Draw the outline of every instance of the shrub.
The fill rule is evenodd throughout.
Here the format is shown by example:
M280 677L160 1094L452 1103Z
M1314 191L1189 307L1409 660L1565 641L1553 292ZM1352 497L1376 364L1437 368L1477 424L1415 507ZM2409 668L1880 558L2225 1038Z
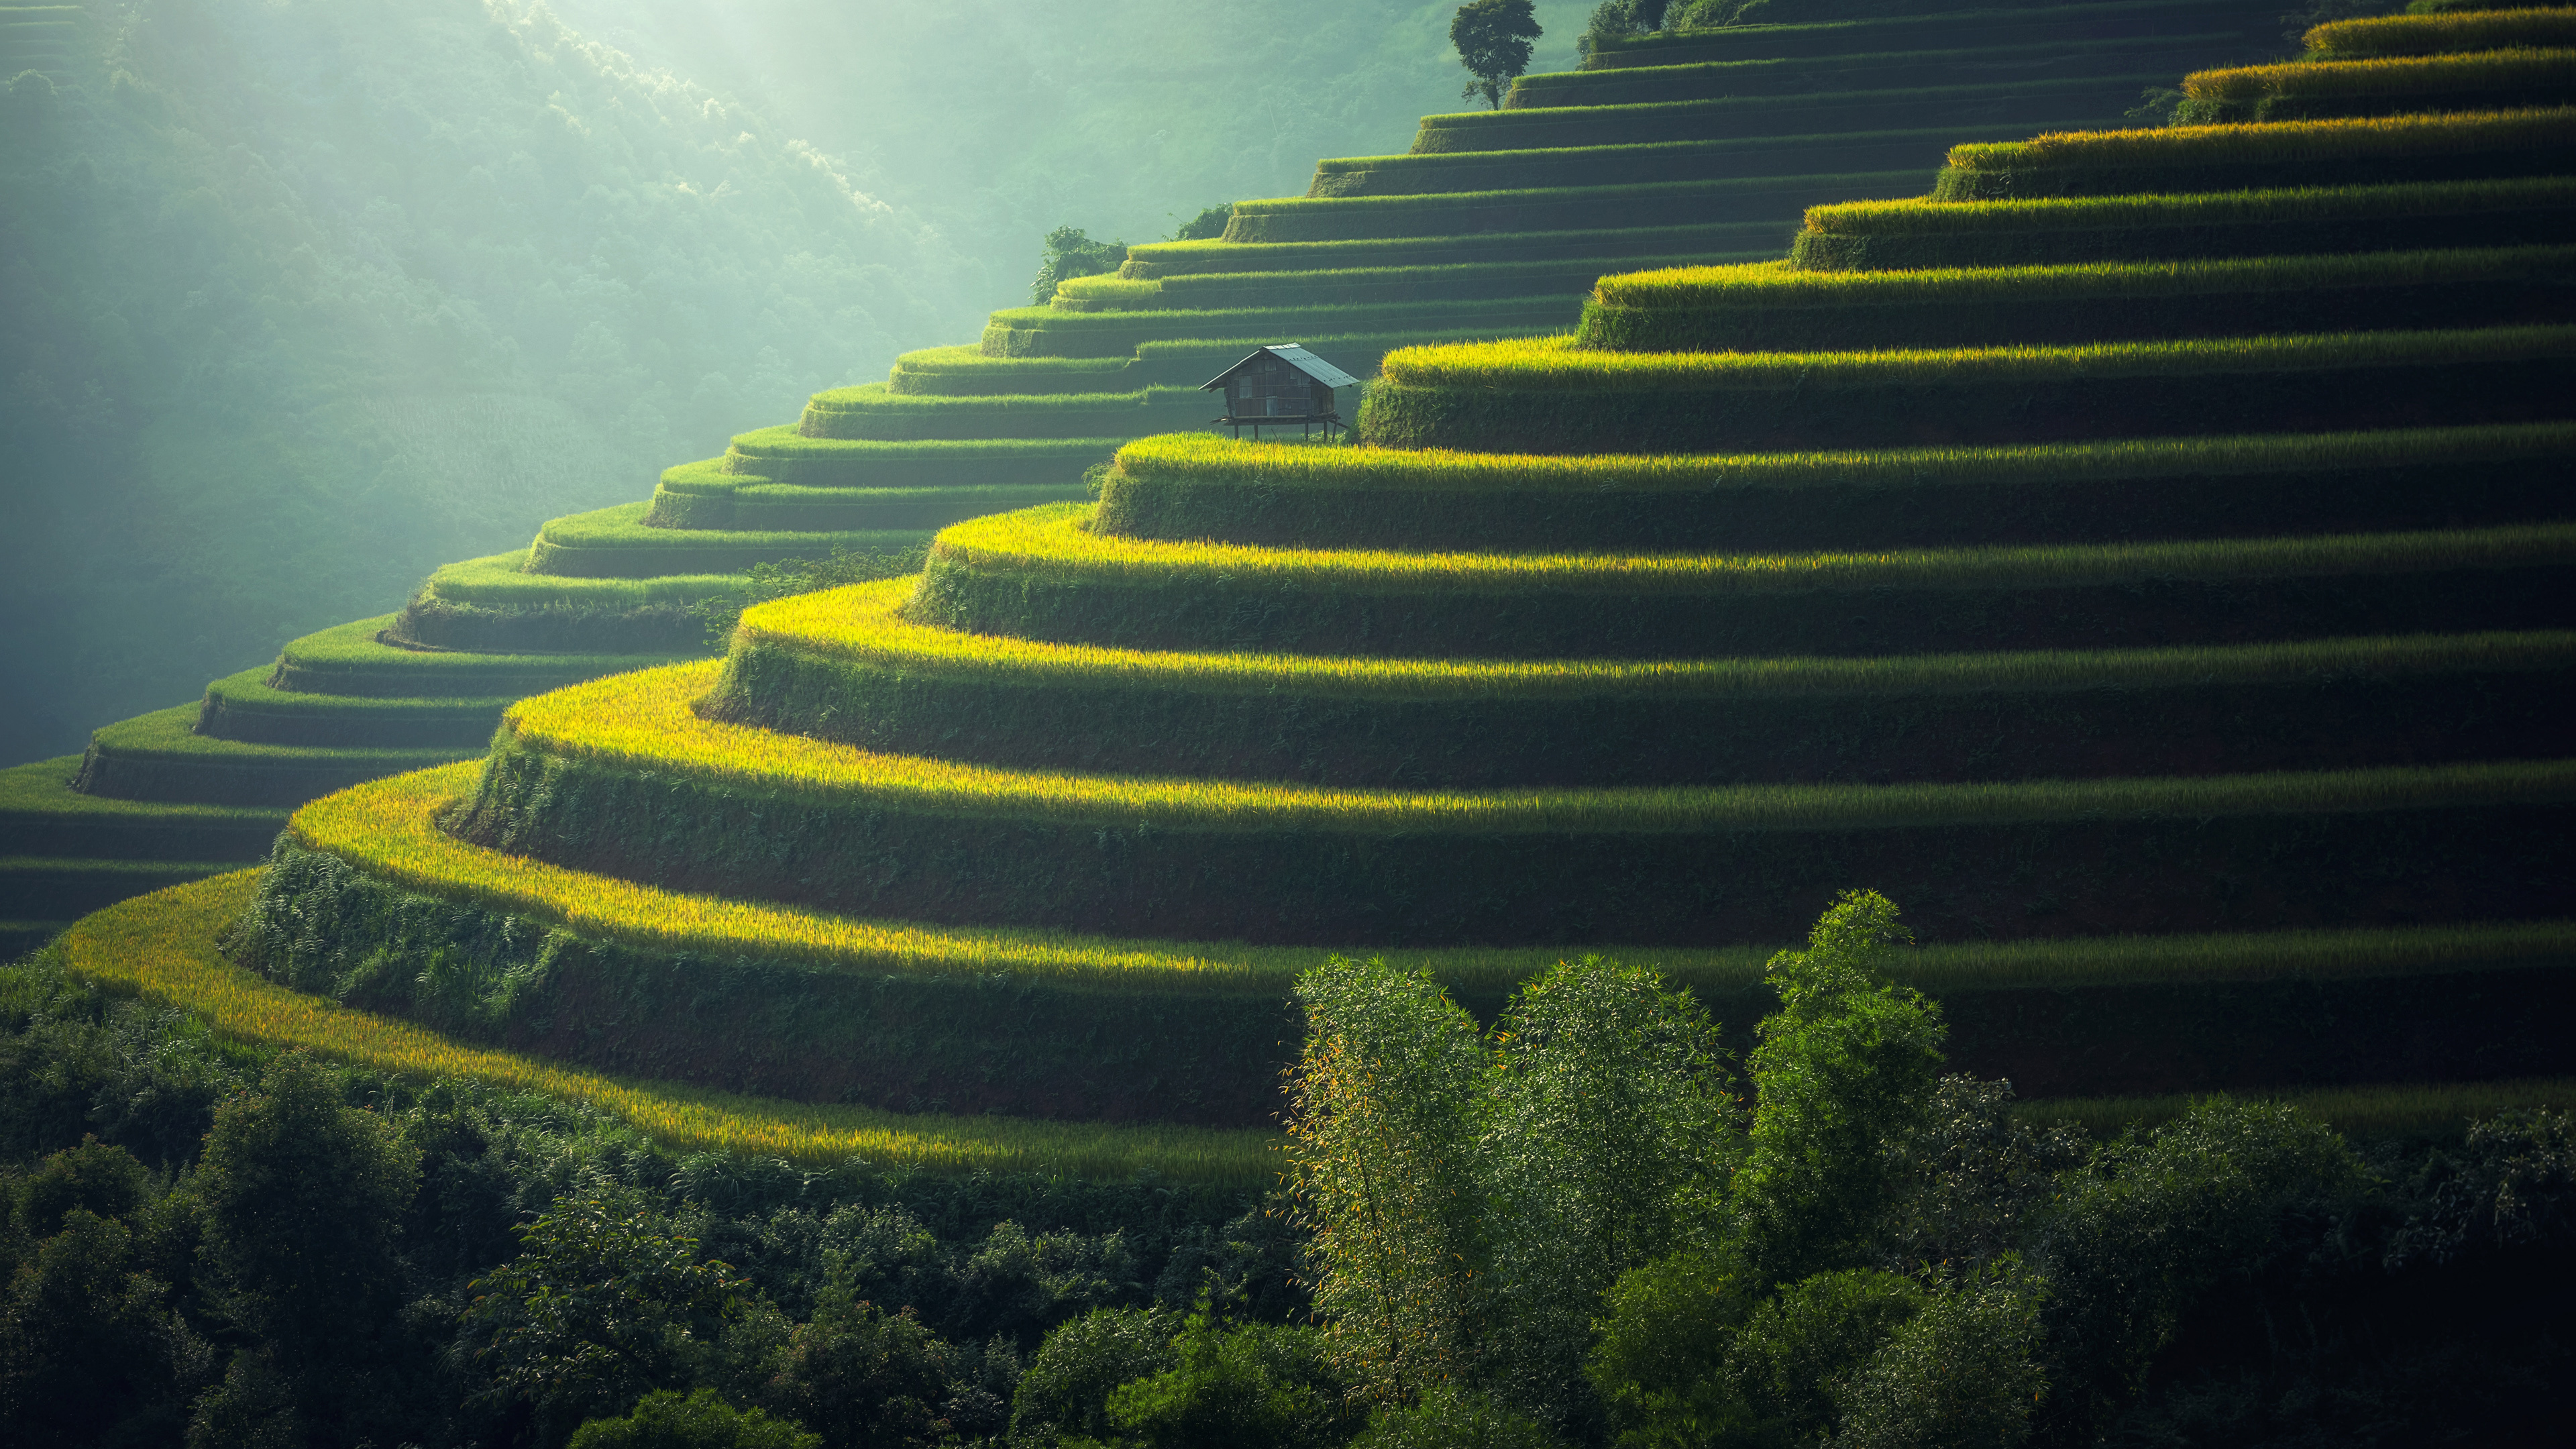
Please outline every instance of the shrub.
M1125 259L1126 245L1123 241L1098 242L1091 239L1080 229L1069 225L1056 228L1044 236L1041 262L1030 290L1033 305L1044 305L1053 297L1058 283L1069 278L1114 272Z
M596 1419L583 1423L571 1436L566 1449L820 1449L825 1440L790 1421L775 1420L761 1410L739 1411L726 1404L711 1389L699 1388L685 1397L667 1389L645 1395L625 1417Z
M1173 1367L1177 1358L1174 1340L1181 1326L1173 1315L1160 1309L1102 1309L1065 1322L1048 1333L1021 1379L1013 1398L1010 1437L1016 1443L1045 1443L1059 1437L1103 1438L1111 1429L1107 1406L1112 1394L1125 1384L1153 1377Z

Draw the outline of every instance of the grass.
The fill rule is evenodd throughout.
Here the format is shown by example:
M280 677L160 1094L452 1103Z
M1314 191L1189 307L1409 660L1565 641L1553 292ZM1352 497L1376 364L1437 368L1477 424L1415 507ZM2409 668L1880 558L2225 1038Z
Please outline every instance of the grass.
M1220 336L1219 329L1234 330L1249 339L1260 333L1320 326L1349 334L1372 323L1401 325L1401 319L1412 317L1470 319L1482 312L1505 311L1538 303L1554 305L1556 298L1526 299L1503 298L1409 303L1383 303L1333 307L1173 308L1149 314L1070 312L1044 306L996 310L987 327L1023 331L1132 333L1144 339L1139 323L1155 328L1162 340Z
M83 793L70 788L83 760L77 755L0 769L0 832L11 852L22 855L254 860L286 822L286 813L279 809L195 803L120 799Z
M1267 273L1205 273L1146 280L1102 276L1071 279L1059 284L1058 303L1075 303L1094 310L1152 310L1216 298L1285 306L1314 302L1316 292L1363 296L1381 292L1425 298L1447 295L1504 292L1515 295L1558 289L1583 290L1604 270L1641 266L1681 266L1707 261L1708 253L1694 252L1665 257L1581 257L1543 262L1475 263Z
M1564 336L1410 348L1390 353L1381 364L1383 378L1402 387L1565 392L1779 390L1923 384L1970 386L2034 381L2254 374L2354 367L2528 361L2576 356L2576 326L2530 326L2447 331L2405 331L2044 346L2027 345L1869 352L1617 353L1580 348Z
M1920 172L1869 173L1657 182L1582 187L1574 186L1521 188L1383 196L1278 198L1237 202L1236 222L1251 231L1276 219L1315 216L1394 218L1413 213L1537 205L1578 206L1595 218L1619 206L1669 199L1722 201L1741 193L1775 192L1787 187L1808 191L1856 190L1884 186L1897 174L1919 185Z
M328 747L265 744L207 737L194 732L200 706L191 704L149 713L94 730L86 769L96 769L103 755L119 761L146 761L254 772L310 770L364 771L372 775L448 762L470 748Z
M1672 30L1595 39L1587 68L1613 68L1627 64L1652 64L1661 53L1719 47L1730 53L1761 56L1833 55L1858 45L1890 46L1919 38L1953 42L1983 36L2088 40L2099 34L2102 26L2136 22L2177 24L2182 16L2208 15L2214 7L2192 0L2162 4L2150 2L1952 10L1926 15L1889 15L1827 21L1734 25L1720 28Z
M1577 145L1596 138L1606 142L1805 133L1840 125L1856 130L2006 122L2015 118L1995 111L2057 116L2100 113L2106 96L2127 96L2148 85L2170 83L2171 71L2151 71L2128 77L2079 77L1894 90L1832 92L1792 97L1754 96L1635 102L1578 107L1534 107L1423 116L1412 151L1419 153L1485 149L1491 146Z
M2217 777L1870 786L1771 786L1413 791L1016 771L877 752L703 720L691 707L716 684L720 666L710 661L614 677L522 701L509 710L497 746L624 772L697 781L790 804L853 805L905 814L1000 817L1226 834L1329 831L1359 834L1500 835L1685 834L2149 818L2178 819L2541 803L2576 798L2576 761L2515 762Z
M462 1044L417 1026L279 987L222 959L214 940L255 894L257 872L239 872L125 902L77 923L60 941L66 967L75 974L191 1012L221 1036L263 1045L302 1049L376 1070L418 1077L453 1077L505 1090L539 1092L608 1113L675 1151L716 1150L820 1163L859 1157L924 1170L1053 1172L1116 1180L1146 1169L1183 1180L1254 1186L1274 1171L1270 1139L1262 1133L1179 1127L1071 1124L1001 1118L915 1115L759 1098L563 1068L497 1049Z
M1602 306L1652 310L1861 307L1909 302L2033 302L2111 297L2135 298L2359 287L2390 287L2473 281L2563 279L2576 263L2576 246L2523 246L2295 256L1850 272L1801 270L1784 261L1642 271L1600 278L1593 296Z
M2311 28L2302 39L2308 54L2322 61L2364 57L2416 56L2520 47L2576 45L2576 13L2564 8L2496 9L2436 15L2396 15L2331 22Z
M1293 591L1393 595L1547 593L1551 594L1732 596L1842 589L2033 587L2197 578L2268 578L2503 566L2565 560L2576 547L2576 523L2317 537L1749 556L1709 554L1496 554L1276 548L1109 538L1087 530L1088 508L1068 503L968 521L943 531L933 549L933 563L1088 587L1204 581Z
M1442 237L1263 243L1199 241L1131 245L1119 275L1139 279L1260 272L1324 272L1400 267L1533 262L1544 259L1631 256L1736 251L1760 244L1776 229L1770 222L1463 235Z
M1981 447L1944 447L1781 454L1650 454L1566 456L1355 447L1313 448L1297 444L1232 440L1209 434L1168 434L1131 442L1120 449L1111 482L1177 485L1237 484L1269 488L1593 495L1604 492L1694 493L1715 490L1865 486L1898 487L2004 483L2047 484L2093 480L2398 466L2473 458L2540 459L2576 452L2576 422L2500 426Z
M366 874L422 893L661 953L778 959L836 971L961 976L1009 973L1094 989L1138 991L1282 992L1323 954L1315 948L1109 938L1067 932L945 927L861 918L650 886L473 846L437 829L439 812L472 789L474 767L461 765L373 782L305 806L291 829L299 844L338 856ZM2576 953L2576 922L2537 922L2453 927L1934 944L1903 952L1890 974L1926 989L2053 987L2141 982L2343 978L2410 974L2501 962L2544 961ZM1564 955L1548 948L1378 949L1355 943L1350 949L1433 974L1454 988L1499 993ZM1595 948L1624 960L1650 963L1687 985L1741 987L1757 983L1771 947L1683 949L1603 944Z
M2385 57L2345 61L2313 61L2195 72L2185 77L2182 88L2189 100L2250 101L2273 97L2323 98L2535 89L2576 85L2576 50L2547 50L2523 48L2461 54ZM2576 44L2576 27L2571 27L2570 44Z
M2059 197L1942 202L1921 198L1834 203L1810 208L1803 219L1806 232L1876 236L1936 234L1997 234L2043 229L2105 230L2259 222L2324 221L2406 215L2442 215L2550 207L2576 207L2576 178L2553 176L2338 187L2300 187L2154 195Z
M988 357L970 345L956 345L910 351L899 355L894 365L895 372L942 375L1006 375L1043 374L1066 380L1093 374L1114 374L1126 366L1122 361L1094 359L999 359Z
M809 420L843 414L935 415L944 414L1000 414L1059 411L1105 411L1189 402L1195 396L1190 390L1165 387L1113 392L1061 392L1037 395L1003 394L979 396L920 396L892 393L884 383L870 383L818 392L810 397L805 409ZM1154 287L1151 283L1123 285Z
M737 574L664 575L638 579L572 577L530 574L522 569L528 554L523 550L446 564L431 574L421 587L425 594L451 603L522 609L558 606L582 606L610 609L684 603L740 591L744 580Z
M1690 180L1800 177L1822 171L1851 173L1933 160L1962 139L2017 139L2029 133L2028 126L2005 123L1966 128L1955 126L1826 131L1815 134L1621 142L1603 144L1412 153L1322 160L1306 194L1309 199L1385 195L1424 195L1569 185L1594 186Z
M2576 144L2576 107L2559 106L2461 115L2423 115L2305 120L2258 126L2226 125L2054 133L2019 142L1961 144L1951 149L1946 163L1954 171L1989 172L2051 168L2100 170L2133 167L2193 167L2235 163L2289 163L2404 156L2451 156L2474 152L2562 148Z
M270 679L299 695L369 696L458 701L496 695L520 695L598 675L671 660L671 655L525 653L517 654L405 649L377 642L376 635L396 622L397 615L348 622L288 643Z
M1580 106L1594 97L1619 100L1670 93L1679 96L1698 94L1801 96L1828 89L1840 92L1919 89L1967 70L1988 73L2015 67L2052 79L2124 69L2149 69L2179 52L2199 56L2238 47L2235 32L2169 33L2092 40L2077 47L2061 41L2007 42L1962 48L1953 37L1941 37L1931 45L1897 50L1793 57L1679 58L1666 63L1532 74L1517 77L1504 104L1511 108Z
M781 485L755 477L724 475L715 481L693 480L676 489L666 480L653 498L647 522L671 528L803 533L934 529L968 517L1081 495L1080 476L1070 474L1063 482L1048 484L931 486L911 488L835 488Z
M291 720L318 727L363 730L371 728L434 727L443 720L458 721L489 718L493 723L512 695L407 696L347 695L282 690L267 683L271 668L254 668L210 683L207 687L206 722L212 725L218 716L237 721L241 716L282 721ZM209 728L208 733L227 734L226 730Z
M530 567L540 573L580 577L647 577L657 574L701 575L730 572L789 558L823 556L838 548L859 552L896 551L917 546L926 538L927 529L882 529L811 532L656 528L643 521L653 506L648 500L550 520L542 527L530 551Z
M890 580L779 600L745 610L734 648L775 647L917 676L996 677L1024 687L1052 686L1392 701L1591 699L1739 700L2172 687L2503 670L2564 670L2576 665L2576 634L2565 631L2318 640L2268 644L2085 651L2038 651L1856 658L1786 658L1625 662L1584 659L1494 661L1140 650L971 634L912 623L901 615L912 580Z

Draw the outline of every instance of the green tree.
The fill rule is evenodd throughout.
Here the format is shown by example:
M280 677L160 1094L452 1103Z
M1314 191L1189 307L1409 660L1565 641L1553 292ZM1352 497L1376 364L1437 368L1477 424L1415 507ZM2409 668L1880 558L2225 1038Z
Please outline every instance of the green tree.
M846 1258L836 1255L810 1321L796 1327L764 1392L763 1399L782 1414L817 1430L831 1445L891 1449L936 1443L932 1409L944 1384L931 1355L937 1340L908 1308L890 1315L857 1295Z
M1911 940L1893 903L1873 891L1850 891L1839 897L1812 928L1808 950L1775 955L1765 975L1781 999L1781 1010L1761 1022L1747 1068L1757 1095L1746 1164L1732 1184L1748 1266L1768 1282L1792 1281L1822 1269L1866 1264L1898 1194L1887 1150L1923 1122L1932 1099L1946 1033L1937 1005L1917 992L1888 983L1877 971L1889 949Z
M1533 0L1471 0L1455 12L1449 35L1471 80L1462 91L1462 97L1482 96L1497 110L1502 91L1528 68L1535 40L1543 34L1534 12Z
M112 1443L114 1430L161 1420L164 1431L177 1427L179 1396L189 1364L206 1356L203 1346L164 1307L171 1288L150 1274L134 1271L131 1235L124 1225L75 1204L58 1213L54 1231L19 1268L0 1297L0 1432L0 1440L33 1449Z
M1047 1442L1056 1437L1100 1438L1111 1431L1106 1408L1110 1395L1123 1384L1157 1375L1173 1366L1179 1321L1170 1313L1155 1309L1096 1309L1049 1332L1019 1383L1013 1398L1010 1436L1014 1442Z
M1167 239L1173 241L1212 240L1222 237L1231 219L1233 210L1232 202L1206 208L1189 220L1181 222Z
M1335 1357L1390 1399L1466 1374L1482 1333L1483 1203L1475 1142L1487 1057L1477 1025L1430 976L1337 957L1302 977L1297 988L1308 1028L1289 1083L1288 1154L1299 1213L1313 1235L1314 1299Z
M580 1422L654 1389L686 1384L710 1354L724 1323L739 1313L749 1285L724 1262L700 1260L695 1239L676 1235L634 1198L595 1196L561 1198L522 1231L522 1250L515 1258L470 1286L475 1296L463 1316L499 1394L530 1402L543 1425Z
M194 1184L206 1212L208 1253L256 1325L287 1351L289 1368L308 1359L339 1360L358 1352L390 1318L398 1228L418 1186L419 1154L384 1117L343 1105L334 1074L302 1052L289 1052L269 1063L258 1092L234 1098L216 1109Z
M685 1397L668 1389L645 1395L626 1416L585 1421L572 1435L566 1449L820 1449L824 1437L803 1430L796 1423L775 1419L757 1408L743 1412L728 1405L711 1390L701 1388Z
M2046 1414L2052 1440L2091 1442L2103 1424L2141 1389L2149 1363L2195 1300L2223 1280L2257 1273L2285 1215L2356 1189L2365 1179L2359 1160L2331 1129L2289 1106L2216 1097L2195 1103L2185 1114L2142 1137L2130 1133L2102 1147L2086 1167L2062 1179L2058 1203L2035 1232L2035 1256L2049 1283L2047 1365L2054 1388Z
M1032 305L1045 306L1054 296L1059 283L1072 278L1115 272L1125 260L1126 244L1122 241L1093 241L1083 230L1068 225L1057 228L1044 236L1041 264L1031 287Z
M1364 1432L1352 1442L1352 1449L1553 1449L1560 1441L1537 1422L1506 1407L1481 1394L1444 1388L1425 1393L1416 1404L1382 1406L1371 1418Z
M1755 1416L1728 1372L1735 1336L1755 1306L1740 1265L1723 1255L1687 1250L1628 1270L1604 1295L1598 1338L1584 1365L1622 1445L1646 1449L1713 1444L1750 1431Z
M1589 957L1559 964L1521 988L1495 1027L1479 1158L1490 1203L1494 1295L1510 1308L1499 1316L1497 1383L1510 1401L1559 1423L1589 1394L1580 1371L1602 1294L1627 1270L1677 1247L1687 1222L1722 1192L1743 1141L1716 1024L1688 993L1668 991L1657 973Z
M1172 1345L1173 1367L1123 1385L1109 1394L1104 1407L1107 1421L1147 1449L1186 1449L1219 1444L1247 1449L1319 1449L1344 1442L1357 1425L1348 1383L1328 1361L1321 1333L1311 1328L1261 1324L1223 1324L1202 1298Z
M1940 1283L1934 1293L1917 1295L1914 1306L1863 1366L1828 1382L1840 1418L1832 1442L1840 1449L2009 1449L2029 1438L2033 1411L2045 1398L2047 1380L2038 1360L2044 1287L2009 1254L1964 1281Z
M66 1213L77 1206L101 1218L127 1218L145 1203L149 1175L143 1165L121 1146L101 1143L87 1136L79 1146L47 1156L20 1188L17 1215L20 1228L34 1237L47 1237L59 1231Z

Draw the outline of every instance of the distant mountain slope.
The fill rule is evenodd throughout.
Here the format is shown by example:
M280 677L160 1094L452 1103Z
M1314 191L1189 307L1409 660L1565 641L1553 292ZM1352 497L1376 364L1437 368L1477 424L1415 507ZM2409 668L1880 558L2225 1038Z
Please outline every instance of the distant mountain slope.
M842 166L755 112L583 39L542 11L455 0L286 7L205 0L138 10L92 7L9 85L0 172L0 439L7 443L0 656L13 707L0 716L0 752L12 758L70 747L94 721L186 689L210 670L250 663L314 624L385 606L435 562L523 538L542 517L627 497L674 451L698 450L976 316L985 293L958 285L952 250L924 221L857 188Z

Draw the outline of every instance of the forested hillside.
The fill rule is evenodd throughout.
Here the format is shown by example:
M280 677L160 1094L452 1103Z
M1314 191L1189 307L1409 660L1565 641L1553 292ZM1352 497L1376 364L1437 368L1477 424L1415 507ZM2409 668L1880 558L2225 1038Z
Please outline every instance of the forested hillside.
M93 725L196 690L321 624L390 608L437 562L522 543L541 519L630 497L671 458L703 455L819 388L878 375L899 351L955 336L1026 285L1043 231L1063 221L1141 240L1169 229L1166 210L1289 188L1316 152L1363 146L1454 100L1456 68L1435 6L1391 28L1378 6L1334 4L1296 33L1161 3L1090 13L862 5L785 18L783 6L564 6L453 0L266 5L246 0L101 0L88 6L13 8L0 32L0 79L8 83L0 224L0 426L11 527L0 550L0 665L12 684L0 755L14 761L73 749ZM1580 5L1542 7L1569 56Z

